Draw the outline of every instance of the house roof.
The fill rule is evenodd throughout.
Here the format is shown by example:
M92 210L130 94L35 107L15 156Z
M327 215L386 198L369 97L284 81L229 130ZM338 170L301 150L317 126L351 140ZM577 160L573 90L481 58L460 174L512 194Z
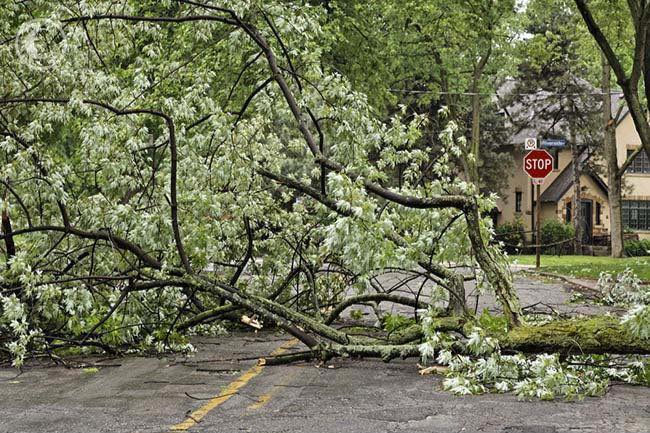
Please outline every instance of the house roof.
M539 136L551 138L567 137L568 123L564 118L545 118L544 114L554 112L559 109L560 103L553 93L543 90L539 90L529 94L516 94L518 81L512 79L506 79L497 90L497 102L501 110L507 117L507 124L514 129L508 144L522 144L527 137L535 137ZM615 91L611 96L611 108L612 116L616 118L617 125L624 121L630 113L623 94ZM600 97L583 100L577 98L573 101L586 110L595 110L601 103ZM572 77L573 85L597 92L600 91L582 78ZM577 144L581 145L583 137L577 136Z
M558 202L573 185L573 161L567 165L556 179L543 192L540 197L540 202ZM604 181L595 173L587 168L586 167L582 174L588 176L602 189L603 192L607 194L608 188ZM590 156L588 152L584 150L579 158L581 164L588 160Z
M497 90L497 103L501 110L506 116L506 125L512 128L513 132L509 139L510 144L523 144L526 137L569 138L570 121L564 117L563 98L548 90L537 89L529 90L533 93L518 93L519 81L512 79L506 79ZM572 102L583 111L597 112L600 104L599 98L587 97L583 98L575 97ZM567 85L574 89L582 89L586 92L597 90L584 79L577 77L572 77ZM620 95L614 94L612 100L612 107L613 113L617 113ZM588 144L586 136L578 135L576 139L578 145ZM622 112L620 119L625 116Z

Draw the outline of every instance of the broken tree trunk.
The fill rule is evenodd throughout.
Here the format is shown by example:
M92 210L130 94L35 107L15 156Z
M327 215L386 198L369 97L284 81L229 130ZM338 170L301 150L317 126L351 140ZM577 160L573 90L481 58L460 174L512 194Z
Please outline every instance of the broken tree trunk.
M501 348L529 353L556 352L569 355L614 353L618 354L650 354L650 340L642 340L635 337L614 317L598 316L590 318L554 321L540 326L522 326L511 330L501 342Z
M350 356L379 357L386 361L399 357L420 356L417 341L421 339L421 333L417 328L407 330L404 334L391 339L350 335L341 330L333 328L318 320L300 313L271 300L242 292L225 284L194 279L193 283L222 296L234 304L251 311L268 322L274 323L299 339L313 351L316 358L328 359L334 356ZM616 353L623 354L650 354L650 341L636 338L614 317L601 316L587 319L560 320L537 326L527 325L511 326L509 332L493 336L498 338L503 349L528 353L557 352L564 354ZM454 330L461 334L467 334L466 330L472 326L472 322L456 317L439 319L440 326L449 331Z
M497 336L501 349L507 352L521 352L530 354L541 353L558 353L564 356L588 354L650 354L650 340L641 340L633 336L615 317L599 316L587 319L560 320L537 326L522 325L511 330L505 334ZM319 345L311 350L274 357L262 358L259 363L267 365L276 365L294 362L314 360L326 361L336 357L359 357L380 358L386 362L399 358L420 357L419 345L413 343L391 344L378 340L376 344L341 344L335 343ZM472 325L456 317L440 318L440 331L455 331L463 334L465 328ZM467 354L464 345L459 343L452 347L453 352ZM423 338L420 330L418 338Z
M493 288L498 299L503 309L504 315L511 326L518 326L521 322L521 308L518 297L513 285L512 276L507 264L503 258L495 257L495 250L489 250L481 234L480 217L478 207L474 207L465 211L465 215L467 222L468 235L472 245L475 258L489 283Z

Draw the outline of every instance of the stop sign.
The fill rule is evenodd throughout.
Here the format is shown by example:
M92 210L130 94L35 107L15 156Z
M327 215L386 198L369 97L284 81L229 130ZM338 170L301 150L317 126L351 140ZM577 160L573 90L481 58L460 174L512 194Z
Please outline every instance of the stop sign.
M549 175L553 169L553 158L551 154L545 150L542 149L530 150L524 157L523 162L523 167L528 176L534 179L542 179Z

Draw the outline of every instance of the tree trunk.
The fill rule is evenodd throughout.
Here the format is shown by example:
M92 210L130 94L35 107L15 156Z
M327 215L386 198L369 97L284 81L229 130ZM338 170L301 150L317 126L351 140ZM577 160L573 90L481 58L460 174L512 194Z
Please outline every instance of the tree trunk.
M629 354L635 353L642 354L650 354L650 341L635 338L617 317L596 316L588 319L559 320L538 326L521 326L510 331L500 342L502 349L510 349L529 353L556 352L564 354L601 354L606 353Z
M564 356L586 354L650 354L650 342L636 338L614 317L598 316L586 319L560 320L537 326L521 326L511 330L507 333L493 336L499 339L500 348L506 353L514 351L532 354L537 353L558 353ZM335 343L323 344L306 351L272 357L260 358L259 365L278 365L315 359L328 360L334 357L371 357L380 358L386 362L396 358L420 357L419 344L387 344L378 340L375 344L339 344ZM465 330L466 324L462 322L452 322L449 327L443 327L439 330L446 332L454 330L462 334ZM452 352L466 354L467 349L462 343L452 346ZM420 329L419 338L423 337Z
M576 137L575 132L571 129L571 139L570 137L573 163L573 182L572 215L575 232L574 251L575 254L582 254L582 220L581 197L581 185L580 180L582 168L580 161L580 154L578 145L576 142Z
M447 278L447 288L449 292L449 301L447 311L450 314L457 316L462 316L467 314L467 310L465 293L464 280L462 274L456 273Z
M468 232L475 258L495 292L497 298L502 306L504 315L512 327L522 324L521 309L518 296L514 288L511 274L506 261L494 255L494 251L488 249L481 233L480 224L481 216L477 205L464 209ZM469 157L465 159L466 169L469 180L476 186L476 192L480 191L479 163L480 159L480 121L481 101L479 91L479 82L492 50L492 45L481 58L475 67L470 91L472 95L472 118L470 148ZM450 296L450 309L460 311L462 307L456 299ZM464 296L464 286L462 290Z
M469 173L468 173L470 181L476 186L476 190L480 192L480 178L478 168L480 156L479 152L480 134L480 114L481 106L480 95L477 94L478 88L477 77L476 81L472 88L474 95L472 95L472 121L470 147L470 158L474 159L469 161Z
M480 225L480 217L478 208L476 206L472 209L466 209L465 216L467 221L468 233L476 259L487 280L493 288L498 299L503 309L503 312L510 325L514 327L520 325L522 321L521 317L522 315L518 296L514 287L511 273L505 260L494 256L495 251L488 249L484 240L481 234Z
M622 218L622 180L618 175L608 180L610 214L611 257L620 258L624 256L624 232Z
M608 197L610 209L610 234L611 256L615 258L619 258L623 256L623 236L622 213L622 177L619 170L615 132L616 132L616 123L612 117L611 100L611 68L605 57L601 53L602 61L602 76L603 110L604 134L604 154L607 166L608 193Z
M4 206L1 213L1 228L0 233L12 233L12 227L7 208L7 205ZM14 241L13 236L7 236L5 239L5 245L7 264L7 269L9 266L9 260L16 255L16 250ZM6 193L5 195L5 201L6 199Z

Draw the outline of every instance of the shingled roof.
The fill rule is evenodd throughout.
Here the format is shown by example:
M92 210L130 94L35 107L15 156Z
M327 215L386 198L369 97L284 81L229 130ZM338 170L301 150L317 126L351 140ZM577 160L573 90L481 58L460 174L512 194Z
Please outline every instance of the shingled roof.
M544 190L540 197L541 203L550 202L558 202L573 185L573 160L564 169L557 178L553 181L549 187ZM583 174L588 176L601 188L603 192L607 194L608 189L605 183L597 174L586 168L583 172ZM585 150L579 157L581 165L588 160L590 155Z
M569 124L567 120L561 117L557 118L546 118L544 114L552 113L560 110L560 100L551 92L544 90L538 90L528 94L516 94L518 81L511 79L507 79L498 87L496 100L501 111L506 117L506 126L513 128L508 144L522 145L527 137L562 138L568 138ZM582 78L572 77L574 87L578 87L594 93L591 98L585 99L576 98L574 102L579 105L581 109L586 111L593 110L598 111L601 104L601 98L595 95L600 91ZM612 116L618 115L618 123L622 122L629 113L623 94L616 91L612 94L611 101ZM588 144L583 141L584 137L579 135L576 140L578 145Z

